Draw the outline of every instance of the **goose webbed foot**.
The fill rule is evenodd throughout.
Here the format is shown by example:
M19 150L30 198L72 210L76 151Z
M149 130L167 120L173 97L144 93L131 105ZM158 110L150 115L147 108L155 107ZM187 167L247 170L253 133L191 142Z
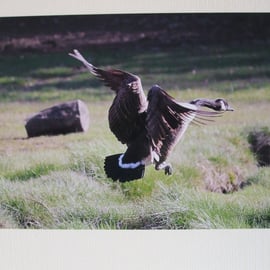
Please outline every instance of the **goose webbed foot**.
M156 164L155 169L157 170L161 170L163 169L165 173L165 175L172 175L173 169L172 170L172 165L168 163L162 162L164 163L159 164Z
M169 164L168 163L166 167L165 165L164 172L165 170L165 175L172 175L173 170L171 165Z

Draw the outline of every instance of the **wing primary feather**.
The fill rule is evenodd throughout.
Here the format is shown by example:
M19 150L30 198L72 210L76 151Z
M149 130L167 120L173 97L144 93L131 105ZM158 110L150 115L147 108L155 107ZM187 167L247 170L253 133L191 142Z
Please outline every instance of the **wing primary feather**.
M214 111L216 112L206 111L199 110L195 112L197 112L197 114L211 117L217 117L221 116L224 112L222 111L218 112Z
M114 69L104 70L96 67L90 63L83 57L79 51L75 49L73 53L69 53L70 56L82 62L87 69L95 76L100 80L107 86L117 93L120 91L125 91L136 92L138 93L143 91L141 84L140 78L137 76L128 72L122 71L123 70Z
M96 68L85 59L78 50L74 49L73 52L74 53L69 53L70 56L82 62L85 66L92 74L96 76L98 75L96 71Z
M192 122L193 124L202 125L206 125L205 121L206 122L213 122L216 120L212 119L216 117L221 117L223 113L224 112L217 112L201 111L197 111L197 113L195 117ZM211 118L206 118L209 117Z

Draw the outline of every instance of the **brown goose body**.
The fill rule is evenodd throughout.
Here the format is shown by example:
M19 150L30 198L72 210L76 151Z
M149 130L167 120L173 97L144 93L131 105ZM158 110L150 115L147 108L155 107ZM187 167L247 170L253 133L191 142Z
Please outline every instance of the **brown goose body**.
M191 122L199 122L203 119L219 115L221 111L232 110L224 99L218 99L214 101L203 99L197 99L188 103L179 103L172 97L157 85L152 86L148 93L147 98L144 93L140 78L137 76L127 72L115 69L107 70L100 69L87 62L81 54L76 50L70 55L83 63L91 73L101 80L114 91L116 95L109 110L108 118L110 130L120 142L127 145L127 149L125 153L111 156L105 158L105 171L108 177L122 182L137 179L143 177L145 165L153 163L156 169L165 169L165 173L171 174L171 166L165 162L169 155L184 133ZM200 110L198 106L205 106L213 109L217 111L206 111Z

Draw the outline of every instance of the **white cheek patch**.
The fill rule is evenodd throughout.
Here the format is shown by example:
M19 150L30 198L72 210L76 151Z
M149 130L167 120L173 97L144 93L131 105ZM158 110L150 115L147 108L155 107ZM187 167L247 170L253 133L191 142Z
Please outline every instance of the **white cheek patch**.
M226 107L223 101L221 101L221 110L226 111Z
M141 164L142 166L142 162L140 161L133 163L123 163L122 161L124 154L122 154L121 156L120 154L119 161L119 167L126 169L134 169L140 166Z

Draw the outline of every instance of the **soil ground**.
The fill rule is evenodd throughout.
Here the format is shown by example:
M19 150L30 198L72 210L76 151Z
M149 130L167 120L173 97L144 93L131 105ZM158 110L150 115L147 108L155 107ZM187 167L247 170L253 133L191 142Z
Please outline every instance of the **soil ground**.
M257 42L265 42L269 43L270 31L270 14L144 14L132 15L127 14L123 15L58 16L24 17L4 18L0 18L0 53L11 54L25 52L46 52L68 50L71 48L78 48L96 46L132 46L137 49L142 49L148 46L155 48L159 48L165 46L187 46L211 44L228 44Z

